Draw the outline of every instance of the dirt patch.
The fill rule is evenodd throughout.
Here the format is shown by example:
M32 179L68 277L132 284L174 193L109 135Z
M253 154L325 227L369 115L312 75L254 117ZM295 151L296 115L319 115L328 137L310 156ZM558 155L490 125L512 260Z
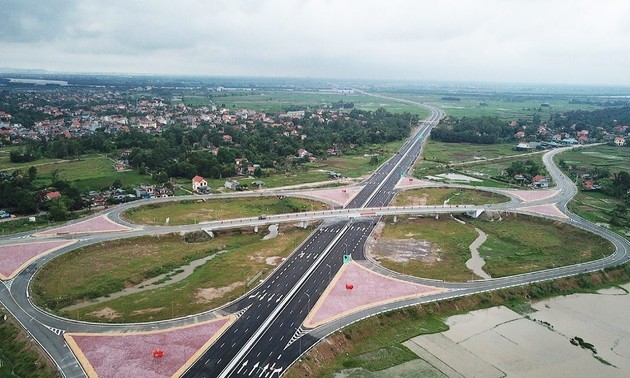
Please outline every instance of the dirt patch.
M89 313L86 315L90 316L109 320L113 320L120 317L122 315L116 311L111 308L107 307L100 310Z
M426 192L421 195L417 196L411 196L407 197L407 200L411 206L423 206L427 205L427 203L429 196Z
M195 295L197 299L197 303L209 302L217 298L219 298L236 289L244 285L244 282L236 282L230 285L218 288L210 288L198 289Z
M386 258L394 262L405 263L414 260L419 260L425 263L433 263L437 261L441 261L439 254L440 250L431 243L423 240L407 239L380 239L374 243L373 247L370 252L376 259Z
M151 314L159 312L164 309L164 307L161 307L157 308L152 308L140 310L136 310L131 313L132 317L134 315L138 315Z
M414 234L407 234L408 239L393 239L381 238L382 232L385 226L385 222L378 222L366 244L366 254L377 260L384 258L401 263L406 263L412 260L419 260L428 264L440 261L440 249L428 241L413 239Z
M282 258L277 256L272 256L265 259L267 265L276 266L280 263L282 262Z

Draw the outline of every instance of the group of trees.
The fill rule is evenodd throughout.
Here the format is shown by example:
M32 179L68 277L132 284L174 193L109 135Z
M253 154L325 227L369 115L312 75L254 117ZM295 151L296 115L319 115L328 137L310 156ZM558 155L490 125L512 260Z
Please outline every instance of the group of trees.
M60 136L51 140L29 141L19 149L11 150L10 157L13 162L30 162L42 157L59 158L73 158L90 153L111 153L118 157L121 150L131 150L127 157L131 166L143 173L151 173L155 182L162 183L173 177L190 178L198 174L208 178L227 178L235 175L235 159L244 158L263 167L288 170L309 160L296 157L298 149L303 148L317 156L325 156L328 148L334 147L337 152L363 152L368 146L402 139L409 135L411 127L418 119L410 114L395 115L381 109L373 112L354 110L335 119L325 114L327 121L323 122L307 114L304 119L298 121L302 127L299 132L307 137L303 139L298 135L284 136L285 127L275 128L263 123L256 123L245 128L227 125L217 126L205 123L193 130L176 125L167 128L159 135L144 133L136 130L126 133L111 134L100 131L77 138L67 138ZM32 167L26 172L16 170L13 174L0 177L0 207L12 209L19 214L30 214L46 209L54 219L63 219L69 211L81 209L86 205L81 198L81 193L69 182L59 179L57 174L53 174L50 182L36 184L37 169ZM50 190L61 191L61 200L45 201L42 196ZM216 155L207 150L209 145L219 147ZM232 144L223 140L223 135L232 135ZM258 177L262 176L262 169L258 169L253 173ZM378 158L374 157L370 163L378 165Z
M66 220L70 211L83 209L86 204L83 199L80 192L77 188L67 181L59 178L58 172L53 172L51 175L52 180L48 183L37 183L37 168L31 167L25 172L16 169L12 174L2 174L0 177L0 208L9 209L19 214L34 214L41 210L48 211L49 218L52 220ZM59 191L62 197L50 200L46 199L45 194L51 191Z
M194 130L177 125L166 128L161 135L148 134L136 130L126 133L110 134L99 132L73 139L58 137L49 141L31 142L23 148L12 153L10 158L15 162L32 161L38 157L71 158L92 152L109 153L123 149L132 149L128 159L131 166L143 172L163 173L168 177L182 177L189 178L197 174L210 178L230 177L235 174L235 159L244 158L265 168L289 169L306 161L296 158L298 149L303 148L317 156L325 156L327 149L334 146L337 151L349 151L371 145L399 140L409 135L411 126L417 118L409 114L395 115L381 109L373 112L354 110L343 116L323 122L306 114L305 118L298 121L302 127L298 135L284 136L285 127L275 128L261 122L242 128L230 125L217 127L208 123L203 123ZM217 155L210 154L207 149L209 145L218 147ZM232 143L223 141L223 135L231 135ZM306 135L305 139L300 138L301 134Z
M525 160L527 161L520 160L516 160L511 163L506 169L506 173L509 178L513 179L515 175L520 174L524 176L528 180L530 180L537 175L541 175L545 173L545 169L542 165L538 164L532 160Z
M496 117L482 116L484 117L468 117L458 118L448 117L441 122L440 126L431 131L431 137L436 140L449 143L461 143L492 144L507 140L513 136L514 131L507 122L503 121Z

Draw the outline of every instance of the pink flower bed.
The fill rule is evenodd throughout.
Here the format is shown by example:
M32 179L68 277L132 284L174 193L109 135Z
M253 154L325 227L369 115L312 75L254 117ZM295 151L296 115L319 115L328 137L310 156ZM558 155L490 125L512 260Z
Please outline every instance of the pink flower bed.
M556 190L534 190L530 191L524 190L517 190L515 191L505 191L511 194L515 195L525 202L530 201L546 199L552 197L559 192Z
M40 256L67 245L74 243L76 241L61 240L63 241L53 241L43 242L2 245L0 248L0 279L9 279L16 275L20 270L30 262Z
M326 199L337 203L341 205L345 205L351 201L354 197L360 190L360 188L356 188L339 188L323 190L309 192L309 194L322 199Z
M76 234L77 233L104 232L126 231L130 230L130 228L116 223L110 220L105 216L100 216L83 221L49 230L36 234L39 235L54 235L62 233Z
M67 334L66 336L75 353L88 373L102 378L170 377L174 375L188 363L193 363L196 352L203 352L210 345L206 345L220 331L224 329L230 319L226 317L218 320L170 330L147 333L109 334ZM163 357L153 357L154 350L163 351Z
M431 185L433 185L433 183L411 177L402 177L398 182L396 185L396 188L404 188L423 187Z
M386 303L405 298L419 296L443 291L439 288L406 282L375 273L352 261L343 268L341 272L314 307L313 312L305 322L305 326L314 327L325 323L343 315L380 304ZM345 285L353 285L351 290L347 289Z
M520 208L521 210L534 213L541 214L563 218L569 218L565 214L560 211L554 204L547 204L545 205L539 205Z

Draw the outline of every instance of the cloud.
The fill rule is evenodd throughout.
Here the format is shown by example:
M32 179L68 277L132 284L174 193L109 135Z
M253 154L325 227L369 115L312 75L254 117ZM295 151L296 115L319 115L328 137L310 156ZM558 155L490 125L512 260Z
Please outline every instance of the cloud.
M76 0L54 0L38 1L0 0L0 41L6 41L18 43L27 43L45 41L49 41L59 36L64 34L67 28L72 22L73 9L76 7Z
M590 83L630 83L630 71L625 69L630 58L629 2L618 0L602 2L591 0L562 1L558 0L503 1L499 0L444 1L412 0L369 1L353 0L239 0L158 2L147 0L123 1L0 1L0 48L7 65L68 71L101 71L211 75L294 76L394 79Z

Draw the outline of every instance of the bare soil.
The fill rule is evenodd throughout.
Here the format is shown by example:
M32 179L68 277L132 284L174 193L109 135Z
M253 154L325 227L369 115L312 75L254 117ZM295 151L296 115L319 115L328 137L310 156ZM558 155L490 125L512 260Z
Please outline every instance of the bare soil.
M122 315L116 311L108 307L106 307L101 310L92 312L87 314L87 315L99 318L107 319L108 320L112 320L120 317Z
M230 285L218 288L206 288L198 289L196 293L197 303L201 303L213 301L211 300L222 297L228 293L246 284L243 282L235 282Z
M422 240L416 240L412 238L406 239L394 239L382 238L381 236L385 223L381 221L374 230L371 237L366 244L366 253L377 260L384 259L388 259L395 262L406 263L412 260L419 260L425 263L430 264L440 260L440 249L428 241ZM411 238L414 235L406 235Z

